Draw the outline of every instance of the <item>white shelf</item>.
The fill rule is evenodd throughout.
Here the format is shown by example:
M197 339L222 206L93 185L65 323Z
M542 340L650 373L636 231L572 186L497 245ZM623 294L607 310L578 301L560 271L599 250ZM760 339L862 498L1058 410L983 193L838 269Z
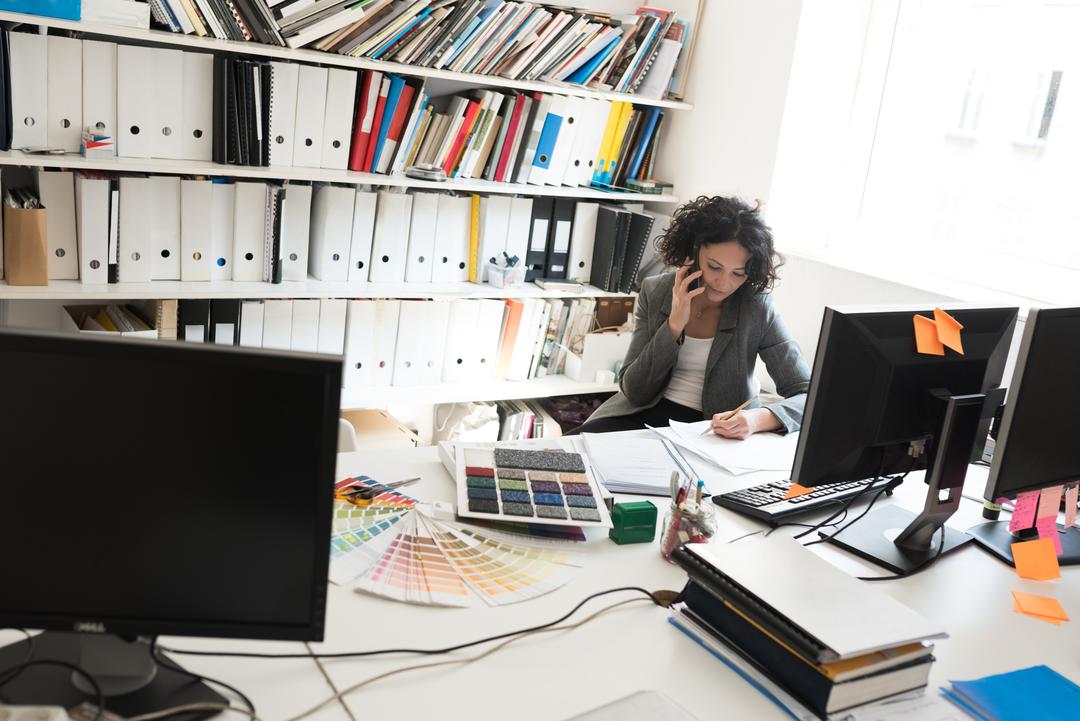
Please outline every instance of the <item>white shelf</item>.
M333 182L348 184L421 188L434 190L558 197L626 202L678 203L678 197L673 195L607 191L586 187L550 186L504 183L481 180L451 180L443 182L419 180L400 175L383 175L341 170L299 167L268 167L231 165L200 161L128 158L85 158L78 154L50 155L27 154L18 150L0 151L0 166L24 166L107 171L114 172L158 173L191 176L210 176Z
M236 298L248 299L265 298L475 298L558 298L629 297L629 294L605 292L588 285L581 293L541 289L530 282L519 288L498 288L490 285L466 282L446 283L356 283L326 282L310 279L304 282L286 282L279 284L227 281L203 282L157 281L146 283L124 283L100 285L85 285L78 281L52 281L46 286L12 286L0 280L0 300L56 300L95 301L157 299Z
M161 31L68 20L19 13L0 11L0 21L24 23L97 35L207 51L226 51L251 56L286 59L301 62L352 68L381 70L416 77L436 78L471 85L557 93L575 96L632 102L636 104L682 110L692 109L693 105L686 102L640 98L632 94L590 90L576 85L546 82L513 80L495 76L456 72L403 64L359 58L311 50L285 48L253 42L240 42Z
M493 381L474 384L403 387L389 387L342 389L341 409L384 407L389 403L437 404L470 401L488 401L535 398L590 393L614 392L618 390L618 384L605 384L577 382L564 375L560 375L522 381Z

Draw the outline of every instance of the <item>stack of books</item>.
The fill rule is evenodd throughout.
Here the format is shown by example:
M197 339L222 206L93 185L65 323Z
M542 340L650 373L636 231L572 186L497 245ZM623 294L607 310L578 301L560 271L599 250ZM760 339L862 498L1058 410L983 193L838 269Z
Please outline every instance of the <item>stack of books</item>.
M843 710L925 688L934 658L930 639L946 637L945 633L914 611L832 566L792 540L784 538L729 545L692 544L677 550L671 557L690 574L684 602L674 606L671 622L763 692L766 696L798 718L825 718Z

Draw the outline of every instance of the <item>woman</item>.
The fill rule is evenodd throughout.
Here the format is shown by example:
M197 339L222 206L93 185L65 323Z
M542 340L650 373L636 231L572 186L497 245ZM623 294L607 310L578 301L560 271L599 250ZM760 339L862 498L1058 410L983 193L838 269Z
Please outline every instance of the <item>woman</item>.
M679 269L644 280L636 305L636 325L620 376L620 392L605 402L575 433L626 430L668 425L669 419L687 422L711 418L713 432L726 438L745 439L754 433L769 431L790 432L799 430L810 376L808 365L773 307L770 292L780 260L774 248L771 232L757 209L736 198L702 196L676 210L669 227L656 243L658 251L668 265ZM757 356L761 357L783 400L763 406L756 400L729 418L730 411L758 393L753 374Z

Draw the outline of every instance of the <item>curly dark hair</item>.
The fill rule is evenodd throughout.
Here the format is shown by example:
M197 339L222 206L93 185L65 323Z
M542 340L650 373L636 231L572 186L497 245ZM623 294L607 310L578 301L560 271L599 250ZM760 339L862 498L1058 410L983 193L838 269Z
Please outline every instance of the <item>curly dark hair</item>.
M656 241L657 252L669 266L678 267L689 257L697 262L697 249L704 245L738 241L751 255L746 267L747 283L758 292L770 291L778 277L777 271L783 263L783 258L775 250L771 231L759 214L760 202L753 207L738 197L700 196L676 209L669 225Z

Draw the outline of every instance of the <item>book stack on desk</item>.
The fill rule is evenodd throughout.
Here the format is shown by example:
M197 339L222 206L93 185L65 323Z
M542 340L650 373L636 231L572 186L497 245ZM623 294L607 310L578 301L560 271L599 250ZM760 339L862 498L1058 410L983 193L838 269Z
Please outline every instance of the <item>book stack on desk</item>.
M800 718L826 718L839 711L925 688L933 660L931 639L947 635L917 613L884 594L859 582L788 538L730 545L693 544L677 550L672 557L690 576L683 603L676 605L671 622L757 687L771 699Z

